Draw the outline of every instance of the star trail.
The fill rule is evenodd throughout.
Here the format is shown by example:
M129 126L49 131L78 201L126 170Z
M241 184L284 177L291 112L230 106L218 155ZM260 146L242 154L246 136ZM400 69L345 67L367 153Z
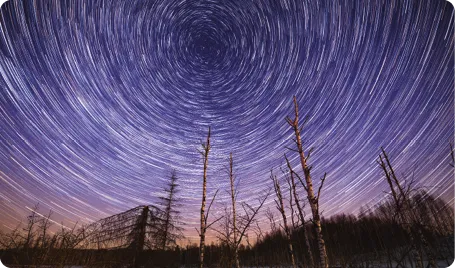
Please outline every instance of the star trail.
M180 182L183 220L191 241L197 234L192 230L198 225L202 188L202 157L198 152L210 126L212 130L212 149L209 157L208 196L221 189L213 213L222 213L223 203L229 203L229 181L226 171L229 153L233 153L240 202L247 201L254 206L258 197L272 186L269 176L271 168L280 177L286 153L297 171L301 172L296 154L285 147L293 147L293 132L284 120L293 113L292 96L297 96L301 115L309 117L302 133L305 149L315 148L310 160L315 183L327 171L327 177L320 202L324 217L341 213L357 213L361 205L378 203L386 194L387 186L376 160L383 145L401 178L414 178L419 186L453 204L453 169L450 165L449 141L454 141L454 8L446 1L352 1L244 0L222 1L215 0L87 1L27 1L11 0L1 6L0 19L0 205L2 230L14 228L38 202L42 213L52 208L54 220L70 227L76 222L87 223L141 205L155 203L172 169L176 169ZM274 207L273 198L269 198L266 206Z

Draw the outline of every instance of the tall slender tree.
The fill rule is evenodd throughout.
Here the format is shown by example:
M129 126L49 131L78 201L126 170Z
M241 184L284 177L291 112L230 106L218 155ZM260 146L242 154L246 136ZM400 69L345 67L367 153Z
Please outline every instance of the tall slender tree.
M286 238L288 245L288 251L290 259L291 259L292 267L295 268L297 267L295 261L294 252L291 239L291 232L287 223L287 219L285 211L285 207L284 204L280 185L278 180L275 175L274 176L272 172L271 174L271 178L273 182L276 195L278 199L279 200L275 199L276 206L280 213L281 213L283 221L283 228L285 232Z
M312 253L308 237L305 226L305 219L303 209L300 203L300 199L297 192L296 187L295 178L295 174L289 161L285 154L284 155L290 175L290 179L292 191L293 197L294 195L294 200L297 208L299 217L302 225L301 231L302 231L307 251L308 259L310 267L314 267L314 262Z
M219 234L218 238L225 244L229 246L229 250L232 250L232 259L236 268L240 267L238 251L244 237L246 237L247 243L248 245L248 231L254 227L253 224L257 222L256 217L266 200L270 194L268 190L262 197L258 198L258 205L254 207L244 202L240 203L244 213L237 214L237 209L236 198L237 192L235 186L235 177L233 169L234 162L231 152L229 159L228 173L230 182L231 190L230 192L232 205L232 212L226 208L225 214L226 216L224 223L220 225L222 231L215 229L213 230Z
M211 130L209 126L208 133L206 143L202 143L203 150L201 153L203 156L203 185L202 202L200 214L201 219L200 220L200 239L199 258L200 268L203 268L204 260L205 238L206 228L207 230L206 221L205 209L206 203L206 188L207 178L208 156L211 148L210 144L210 140Z
M207 180L208 156L211 148L210 144L210 140L211 130L209 126L207 138L206 143L202 143L203 151L199 151L203 157L203 185L202 202L200 214L201 216L200 225L200 229L198 232L200 237L199 260L199 267L203 268L204 264L205 240L205 234L208 228L209 228L224 217L220 217L216 219L211 223L207 225L208 216L212 205L216 197L218 190L215 193L206 211L205 212L206 200L206 196L207 186L206 188Z
M310 204L313 219L312 219L316 232L316 236L318 243L318 247L320 260L319 266L323 268L329 268L328 260L325 243L323 237L320 217L319 208L320 193L324 183L326 176L322 178L320 186L318 190L317 197L314 193L313 187L313 183L310 172L311 168L307 163L307 158L304 152L301 139L301 131L303 127L299 125L299 110L297 102L295 95L293 99L295 111L295 118L292 120L289 116L285 119L294 131L295 137L295 142L297 146L297 151L299 155L302 168L304 173L305 181L302 185L305 189L307 193L307 197Z
M173 170L170 177L168 182L164 189L163 189L166 195L160 197L161 218L159 244L159 248L163 250L167 249L170 245L176 245L177 240L183 237L183 228L179 226L181 223L179 220L179 216L180 212L178 208L180 205L180 200L177 195L179 191L178 186L179 186L178 182L177 184L178 178L175 170Z
M234 247L233 252L234 250L234 258L235 266L236 268L240 268L238 256L238 247L236 246L237 238L236 214L236 210L235 191L234 183L235 177L234 179L233 164L233 160L232 153L230 153L229 164L229 175L231 191L231 195L233 219L233 231Z

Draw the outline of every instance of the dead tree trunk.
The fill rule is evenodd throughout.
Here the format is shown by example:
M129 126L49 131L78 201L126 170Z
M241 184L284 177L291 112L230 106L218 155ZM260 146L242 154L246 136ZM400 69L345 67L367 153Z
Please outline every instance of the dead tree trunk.
M236 215L236 213L235 194L234 183L233 164L233 160L232 153L230 153L229 166L229 174L231 190L232 209L233 213L233 230L234 250L234 258L235 266L236 268L240 268L238 256L237 237Z
M201 209L200 232L200 238L199 267L203 268L204 264L204 255L205 243L206 221L205 213L206 197L206 190L207 174L208 160L208 156L210 149L210 136L211 132L209 127L207 139L205 144L202 145L204 150L202 153L203 155L203 163L204 161L203 170L203 192Z
M398 218L398 222L403 226L411 241L412 251L417 263L418 267L424 267L423 261L419 253L417 242L419 239L423 246L429 260L429 267L436 267L435 259L432 253L427 241L418 225L418 220L415 214L414 208L412 206L410 200L411 185L409 184L406 190L404 188L400 183L395 174L394 170L384 149L381 146L382 155L380 155L378 162L384 172L387 181L391 190L395 205L395 213ZM411 229L411 225L416 226L417 235ZM405 213L409 213L410 219L405 219ZM398 190L398 194L395 190L395 185ZM395 183L394 187L393 183Z
M282 195L280 185L277 178L272 174L271 173L271 178L273 182L276 195L278 199L278 202L275 198L275 201L277 208L281 214L283 219L283 225L288 243L288 245L289 255L291 259L292 265L295 268L297 268L295 261L292 243L291 240L291 236L287 221Z
M222 232L216 229L212 229L219 234L219 238L223 244L228 244L230 254L229 261L234 261L235 267L240 268L238 250L243 238L246 237L248 246L249 245L248 238L248 233L253 223L257 224L256 217L270 194L270 191L266 192L264 196L258 199L258 206L255 208L245 202L241 203L244 213L239 215L237 214L235 181L233 169L233 161L232 154L231 152L229 162L228 173L230 181L231 191L232 211L232 217L227 207L225 210L225 221L221 225ZM206 227L208 228L224 217L220 217Z
M294 197L295 202L297 207L300 219L302 223L302 230L305 242L305 245L307 249L307 253L310 267L315 267L315 266L311 249L308 237L306 232L304 215L296 189L296 187L294 173L289 161L285 154L285 158L290 174L292 190Z
M307 197L310 204L313 218L313 223L315 227L316 231L320 261L319 265L323 268L328 268L328 261L325 244L322 233L321 222L319 212L319 207L320 191L322 188L325 177L322 179L321 184L318 191L318 196L314 195L312 179L310 173L310 168L307 164L307 159L305 156L302 145L300 133L301 129L299 125L299 114L297 101L294 95L295 117L292 121L288 116L286 119L288 123L294 130L296 139L295 140L300 158L301 165L304 172L306 185L303 184L307 193Z

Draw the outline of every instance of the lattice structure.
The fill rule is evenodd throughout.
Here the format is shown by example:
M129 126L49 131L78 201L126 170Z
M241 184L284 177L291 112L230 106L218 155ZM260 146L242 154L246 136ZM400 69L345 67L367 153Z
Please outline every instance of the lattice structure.
M86 227L87 234L86 245L88 248L102 249L129 248L135 251L140 251L144 249L152 249L156 247L156 237L159 237L159 233L162 228L161 210L154 206L139 206L125 212L114 215L100 220Z

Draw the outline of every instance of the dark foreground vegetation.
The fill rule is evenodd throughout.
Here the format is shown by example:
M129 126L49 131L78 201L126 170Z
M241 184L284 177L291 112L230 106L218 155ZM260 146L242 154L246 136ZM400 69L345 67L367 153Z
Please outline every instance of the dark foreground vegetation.
M412 204L419 207L406 215L406 217L419 219L411 228L414 235L421 233L422 237L412 242L404 226L394 220L392 202L387 202L378 208L365 210L359 216L341 215L322 220L323 235L326 239L327 253L332 266L343 267L370 267L374 264L382 264L382 267L412 267L416 266L412 248L419 248L418 253L427 264L431 255L439 267L448 267L454 260L453 209L442 201L433 198L422 191L412 196ZM0 258L5 265L50 265L56 267L67 265L75 265L95 267L182 267L196 267L199 262L199 247L195 245L188 245L184 247L174 246L164 250L145 250L138 252L134 248L110 249L84 249L75 244L80 240L76 230L60 232L44 239L38 224L31 234L32 239L27 240L28 236L16 237L15 244L5 248L8 242L13 242L11 237L3 233L2 242L4 249L0 251ZM273 231L260 235L258 242L252 245L244 244L240 245L238 251L239 260L242 265L252 267L290 265L287 237L283 230L275 226ZM225 243L206 245L204 262L207 267L233 267L233 249ZM292 230L291 239L297 264L309 267L302 230L303 226ZM307 224L305 227L312 249L318 245L311 224ZM424 239L428 247L429 251L425 251ZM317 260L318 256L314 254L313 258Z
M201 152L203 163L203 190L200 214L199 245L179 245L178 241L183 241L183 231L179 216L180 200L178 196L179 187L176 171L172 172L157 204L137 207L86 226L66 228L51 233L51 212L46 217L34 212L28 217L26 226L21 226L9 233L0 233L0 258L4 264L11 266L62 267L72 265L91 267L291 267L382 267L399 268L412 267L421 268L447 267L454 262L454 208L440 199L428 194L424 189L415 187L412 178L407 180L397 177L390 158L382 147L377 162L390 193L378 206L360 208L360 215L337 215L327 219L322 217L319 206L326 175L314 185L308 160L312 150L304 151L301 136L302 127L299 122L298 104L294 97L294 118L286 119L295 137L293 152L297 154L299 161L299 169L293 168L285 154L286 166L281 170L285 183L276 176L272 169L270 176L270 190L257 198L257 203L237 203L233 154L229 155L226 178L230 185L231 205L226 205L223 216L209 220L210 210L218 192L207 201L206 191L207 173L210 149L210 128ZM274 191L276 209L261 210L265 201L272 196ZM207 244L205 240L207 230L213 231L218 239L217 243ZM455 165L454 150L450 146L451 166ZM259 222L257 216L262 213L269 223ZM263 232L264 225L268 225L267 232Z

